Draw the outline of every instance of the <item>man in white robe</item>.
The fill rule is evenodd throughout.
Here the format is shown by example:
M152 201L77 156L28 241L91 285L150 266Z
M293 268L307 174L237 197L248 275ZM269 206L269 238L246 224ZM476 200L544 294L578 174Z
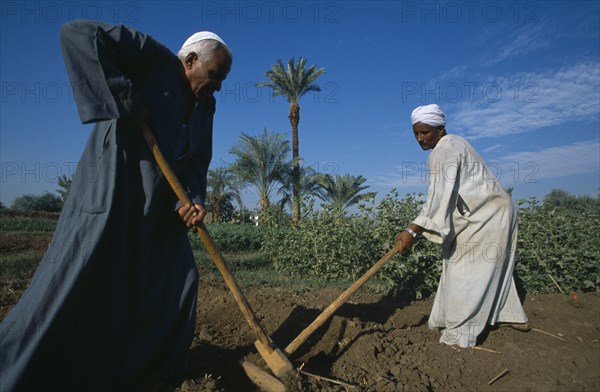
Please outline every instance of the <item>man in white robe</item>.
M515 250L517 242L517 210L511 199L477 152L464 138L454 135L447 135L445 129L445 116L437 104L416 107L411 116L415 138L424 150L433 150L427 160L430 174L427 200L420 213L410 226L398 235L397 241L401 244L401 252L409 249L420 232L430 241L442 244L443 258L443 269L428 325L430 329L443 329L440 342L463 347L475 346L478 337L487 325L506 325L522 331L529 330L528 321L516 291L513 276Z

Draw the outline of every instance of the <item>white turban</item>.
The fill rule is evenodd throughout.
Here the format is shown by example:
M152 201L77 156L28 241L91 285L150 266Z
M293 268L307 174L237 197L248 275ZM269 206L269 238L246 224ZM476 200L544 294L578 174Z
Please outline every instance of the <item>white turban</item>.
M411 116L411 120L413 125L418 122L420 122L434 127L445 126L445 114L437 104L431 104L429 105L419 106L412 111Z
M180 51L186 47L190 45L194 44L200 41L210 39L215 40L219 42L225 46L228 47L228 46L217 34L207 31L201 31L203 32L198 32L189 37L183 44L180 50Z

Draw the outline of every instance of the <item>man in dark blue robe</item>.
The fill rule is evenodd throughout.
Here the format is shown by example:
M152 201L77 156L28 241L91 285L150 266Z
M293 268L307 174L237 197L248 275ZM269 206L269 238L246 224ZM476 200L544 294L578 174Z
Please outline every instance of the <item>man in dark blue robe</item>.
M197 33L188 39L177 56L152 38L131 28L90 21L77 21L66 24L61 31L61 47L82 123L96 123L79 163L53 239L27 290L2 323L0 330L0 390L131 390L184 376L194 331L198 275L186 230L203 218L207 171L212 152L212 125L215 108L214 91L218 91L231 66L232 52L217 35L207 32ZM165 156L188 192L194 205L180 206L141 136L140 125L143 120L148 124Z

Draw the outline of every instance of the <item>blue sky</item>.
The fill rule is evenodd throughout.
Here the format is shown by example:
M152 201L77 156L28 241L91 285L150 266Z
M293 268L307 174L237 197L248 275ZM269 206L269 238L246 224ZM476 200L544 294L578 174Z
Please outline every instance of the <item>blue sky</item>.
M235 159L228 152L241 133L259 134L264 128L289 135L288 102L254 86L278 58L305 57L309 63L326 69L326 74L317 80L323 91L309 94L301 99L300 156L319 172L363 175L371 189L383 196L395 186L401 193L426 192L426 152L422 151L411 135L410 112L418 105L438 102L446 112L448 132L466 137L486 160L506 187L513 187L515 198L542 197L555 187L577 194L597 195L600 185L600 9L596 1L485 2L355 1L83 1L1 1L0 65L2 90L0 118L1 201L9 206L17 195L56 190L56 177L73 172L92 126L80 124L60 52L58 37L60 26L69 20L85 18L125 24L148 33L175 52L187 37L198 30L210 30L219 34L234 51L234 65L217 98L213 164L230 163ZM245 193L246 206L252 208L257 198L249 192Z

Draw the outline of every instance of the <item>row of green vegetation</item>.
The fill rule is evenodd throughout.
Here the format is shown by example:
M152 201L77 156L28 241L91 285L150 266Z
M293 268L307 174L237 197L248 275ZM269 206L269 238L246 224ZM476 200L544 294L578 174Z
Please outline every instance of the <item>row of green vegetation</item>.
M313 199L308 199L302 209L303 215L298 225L293 225L291 217L274 206L265 210L261 225L220 223L208 225L209 231L231 268L243 285L253 284L294 286L298 288L330 284L344 286L357 279L393 245L396 235L407 226L417 214L422 204L422 195L409 194L402 198L393 190L377 203L374 198L360 204L354 214L344 214L333 204L316 207ZM563 293L597 291L600 284L600 243L597 239L600 223L599 199L588 197L579 198L555 189L541 202L534 198L519 201L519 229L515 277L520 290L530 293ZM407 295L416 298L426 298L435 293L441 269L441 250L439 246L419 237L411 251L394 257L368 284L369 288L382 293ZM0 232L7 236L17 233L24 235L51 235L56 226L56 217L40 216L29 216L4 209L0 215ZM24 268L31 274L42 254L28 251L14 255L2 257L1 274L22 277ZM218 273L196 234L190 232L190 240L199 267L203 274L218 278Z
M374 198L367 203L361 203L357 213L348 216L340 213L332 204L316 210L311 200L301 209L304 213L298 225L292 226L290 218L275 208L266 210L263 226L217 224L208 226L219 248L226 251L253 252L260 250L260 255L253 262L265 270L273 270L290 279L320 279L332 282L351 282L358 278L388 250L393 246L396 235L408 225L417 214L423 202L422 195L410 194L401 199L395 190L376 203ZM515 280L519 289L528 293L564 293L588 291L597 291L600 284L600 244L596 234L600 228L600 213L598 198L578 198L558 190L550 193L543 203L534 198L519 201L519 237L516 258ZM378 292L409 295L414 298L426 298L435 293L441 270L441 250L439 246L419 237L411 251L393 258L370 283L370 287ZM192 245L201 254L201 242L191 233ZM211 265L208 256L204 254L204 265Z
M57 224L57 219L39 214L31 214L23 215L10 210L0 210L0 232L17 232L40 233L53 234Z

